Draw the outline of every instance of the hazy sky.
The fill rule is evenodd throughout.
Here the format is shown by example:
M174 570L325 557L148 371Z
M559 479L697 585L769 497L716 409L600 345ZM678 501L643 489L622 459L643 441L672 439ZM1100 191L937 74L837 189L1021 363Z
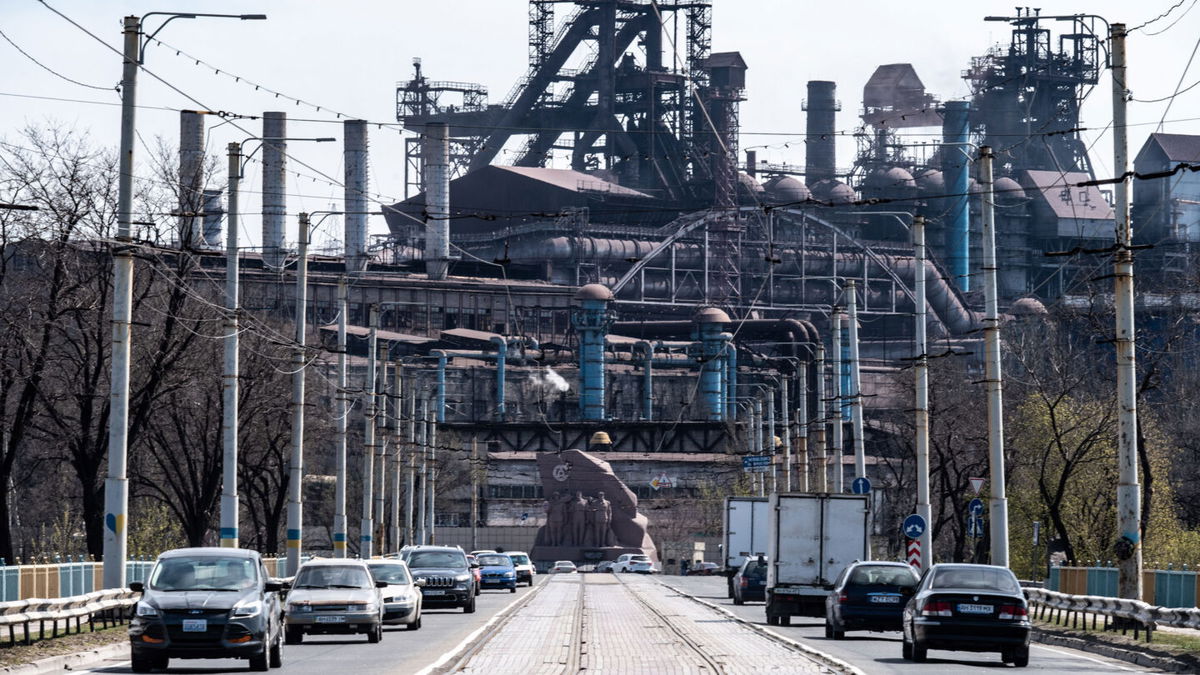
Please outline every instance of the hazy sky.
M502 100L527 64L527 3L523 0L193 0L186 2L126 0L46 0L117 50L121 47L121 17L159 11L268 14L267 22L218 19L175 20L158 36L174 49L150 45L145 67L201 103L193 102L143 73L139 78L137 128L148 142L158 135L174 146L178 141L178 109L206 108L254 115L277 109L289 113L289 136L337 136L337 144L290 143L289 153L313 169L291 162L288 170L316 176L317 171L342 179L341 123L301 122L297 119L334 120L329 109L376 122L395 123L395 83L411 76L411 58L419 55L430 79L480 82L489 88L492 103ZM930 92L948 100L969 93L961 75L972 57L1009 38L1008 24L983 22L984 15L1012 15L1014 4L987 0L951 0L812 2L805 0L715 0L713 50L740 50L749 66L747 100L741 107L742 147L759 146L759 159L802 163L805 83L812 79L835 80L843 107L837 127L853 130L864 82L879 63L912 62ZM0 138L13 143L21 126L51 121L86 130L94 143L115 148L118 144L120 57L35 0L0 0L0 30L30 55L67 78L102 90L68 82L39 68L7 42L1 41ZM1128 42L1130 87L1136 99L1167 98L1182 78L1184 88L1200 80L1200 62L1185 70L1200 35L1200 11L1191 11L1198 0L1186 0L1168 17L1132 34ZM394 128L371 128L371 189L385 203L403 196L403 139ZM1109 0L1041 1L1042 14L1095 13L1133 28L1167 10L1177 0L1148 0L1138 3ZM1111 118L1110 82L1106 76L1085 103L1083 121L1098 175L1109 175L1112 164L1111 133L1100 133ZM342 187L292 175L288 213L340 208ZM1177 97L1166 116L1164 132L1200 134L1199 87ZM1135 153L1164 114L1167 103L1131 103L1130 151ZM227 143L262 134L259 121L241 121L244 131L209 117L208 150L223 157ZM174 52L177 48L223 71L321 107L320 112L261 91ZM261 184L256 163L247 168L243 210L256 213ZM848 137L838 147L838 167L850 166L855 143ZM260 241L258 218L244 217L243 241ZM316 244L342 235L332 218L314 238ZM148 175L145 146L136 149L139 175ZM386 231L381 217L372 217L372 232ZM295 218L289 218L289 240L295 239ZM55 102L30 96L77 100Z

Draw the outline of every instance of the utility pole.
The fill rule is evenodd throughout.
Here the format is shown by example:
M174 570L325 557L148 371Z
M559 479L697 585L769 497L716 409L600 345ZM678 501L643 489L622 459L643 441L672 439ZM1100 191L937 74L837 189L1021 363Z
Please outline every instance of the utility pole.
M287 574L294 577L301 563L303 520L303 459L306 353L307 281L307 257L309 218L308 213L300 213L299 218L299 252L297 262L295 324L295 343L293 347L292 400L292 442L289 477L289 501L287 511Z
M1000 321L998 309L997 268L994 205L993 152L988 145L980 148L980 182L984 190L982 207L983 217L982 248L985 302L985 384L987 399L988 440L990 463L990 496L989 503L991 564L1009 567L1009 547L1003 428L1003 385L1001 364Z
M776 410L776 393L774 387L768 387L767 392L768 396L767 403L767 433L766 446L768 455L771 457L771 471L770 475L771 479L770 492L775 493L779 491L777 489L778 481L777 449L775 441L777 436L776 431L775 408Z
M376 542L380 554L387 553L388 542L386 537L387 475L387 414L386 395L388 379L387 370L386 348L377 360L379 370L375 393L376 405L375 425L376 429L376 474L378 483L375 493Z
M141 28L139 17L127 15L124 19L123 75L121 84L122 110L120 137L117 244L114 249L114 282L111 363L111 398L109 424L108 463L105 490L106 509L103 548L103 582L105 588L123 588L126 584L128 487L127 468L128 415L133 268L133 260L130 248L132 212L132 184L134 160L136 86Z
M375 449L375 412L376 365L378 326L378 305L371 305L369 309L369 329L367 349L368 359L365 385L363 389L364 413L364 438L362 488L362 520L360 526L360 557L367 560L373 556L373 535L374 531L373 500Z
M829 460L827 442L828 408L826 402L825 379L826 375L824 343L820 342L816 348L814 394L816 399L814 405L817 416L814 431L814 443L816 447L816 463L819 470L817 477L816 491L822 493L829 493Z
M926 269L925 218L921 216L914 216L911 228L916 270L914 277L915 315L914 339L915 361L915 431L917 499L916 512L925 520L926 528L919 538L921 549L921 572L928 570L932 562L932 518L929 481L929 391L927 346Z
M471 510L470 517L471 539L471 550L478 550L478 532L477 521L479 489L479 477L477 439L474 435L471 442L471 459L470 463L471 479Z
M391 538L392 547L397 551L406 540L402 539L402 531L400 505L400 495L401 481L404 471L400 424L403 414L402 363L398 360L393 364L394 379L391 399L393 414L391 418L391 433L394 448L392 452L393 480L394 487L390 493L391 502L390 506Z
M426 525L426 501L428 461L427 443L428 439L427 400L422 397L420 409L420 415L418 419L418 431L420 462L417 496L417 506L416 525L417 529L416 542L421 545L428 544Z
M835 308L832 314L832 391L831 407L832 411L832 460L834 471L832 492L840 494L844 492L844 471L843 467L844 443L843 435L844 431L844 424L842 404L842 319L840 310Z
M808 449L808 429L809 425L807 403L807 363L798 367L796 422L798 435L797 439L796 452L798 459L798 489L802 492L809 492L810 488Z
M1118 449L1119 479L1117 501L1119 539L1114 547L1118 563L1118 595L1122 598L1140 600L1142 591L1142 549L1140 531L1141 512L1137 446L1137 407L1135 343L1134 282L1133 238L1130 217L1130 174L1127 131L1127 114L1128 86L1126 60L1126 24L1116 23L1111 25L1113 126L1114 142L1114 170L1121 181L1115 185L1116 209L1116 237L1114 257L1115 340L1116 346L1118 411Z
M347 321L348 304L346 279L343 275L338 282L338 299L339 305L337 339L337 365L335 411L335 436L336 470L333 539L334 557L347 558L347 530L348 526L346 508L347 466L347 418L349 406L347 390Z
M789 414L790 402L787 376L782 376L780 384L780 410L781 416L782 438L784 450L784 491L792 492L793 480L792 431Z
M756 453L763 454L765 449L763 437L763 429L764 419L762 399L756 395L753 402L753 411L752 415L754 422L753 441ZM759 496L763 496L765 489L765 476L760 470L755 477L758 489Z
M426 492L427 498L426 516L428 521L427 528L430 545L436 544L436 532L435 505L436 491L437 459L437 423L434 413L429 411L430 418L428 422L429 435L427 447L429 452L428 483Z
M414 526L416 470L417 440L416 430L417 426L416 411L415 383L409 383L408 428L408 472L406 486L405 533L405 543L411 545L416 543Z
M863 399L861 389L861 367L859 349L856 282L851 280L847 283L848 303L848 315L850 375L852 428L854 436L855 466L855 478L866 477L865 447L863 409Z
M238 445L239 383L239 353L240 347L239 324L239 195L241 162L240 143L230 143L227 148L228 156L227 168L228 186L225 313L223 347L223 408L222 429L223 451L222 469L223 477L220 504L220 546L235 548L239 546Z

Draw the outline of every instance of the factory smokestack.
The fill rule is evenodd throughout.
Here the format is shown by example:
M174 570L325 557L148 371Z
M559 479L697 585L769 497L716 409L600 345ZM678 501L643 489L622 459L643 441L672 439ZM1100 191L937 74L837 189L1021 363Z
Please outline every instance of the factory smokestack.
M221 202L222 191L218 189L203 190L203 236L206 247L216 249L221 248L222 240L222 227L221 222L224 211Z
M948 196L949 211L946 217L946 258L953 280L963 292L970 290L969 264L969 219L968 196L969 186L968 163L969 119L970 103L965 101L947 101L944 108L943 125L944 146L940 150L945 191Z
M286 112L265 112L263 116L263 179L262 210L262 252L264 265L270 267L280 267L284 259L284 232L286 213L286 142L281 139L286 138Z
M447 124L440 122L431 122L424 127L423 163L426 188L425 202L426 220L426 234L425 257L428 278L434 280L445 279L448 273L449 255L449 144Z
M808 81L807 86L808 95L803 107L807 113L805 182L810 186L820 180L834 179L836 171L836 114L841 108L836 99L836 83L831 81Z
M179 174L179 203L178 240L180 249L193 249L199 244L201 232L201 217L192 215L200 212L203 206L204 122L202 114L191 111L181 111L180 121Z
M367 225L368 155L368 139L366 122L362 120L346 120L344 124L344 165L345 169L344 224L344 250L346 273L355 273L363 271L366 267L368 230Z

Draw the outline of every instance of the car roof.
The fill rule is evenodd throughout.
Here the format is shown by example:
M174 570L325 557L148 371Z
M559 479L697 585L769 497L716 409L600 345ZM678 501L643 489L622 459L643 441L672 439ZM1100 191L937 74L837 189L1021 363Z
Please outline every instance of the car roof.
M509 555L523 555L528 556L528 554L524 551L505 551L504 554Z
M890 561L880 561L869 560L865 561L855 561L849 566L872 566L891 567L912 568L909 564L904 562Z
M446 552L451 552L464 553L460 547L454 546L445 546L423 545L412 547L411 552L425 551Z
M362 559L352 558L314 558L303 563L302 567L307 567L311 566L315 567L328 566L357 566L366 567L368 563Z
M565 563L574 565L573 561L567 560L560 560L555 562L556 565Z
M399 559L385 558L380 558L378 559L373 559L366 561L368 566L398 565L407 567L407 562Z
M1009 568L1002 566L980 564L964 563L937 563L931 567L931 571L941 569L989 569L1011 571Z
M192 547L169 550L158 555L160 559L184 557L230 557L252 559L260 559L260 554L256 551L246 549L218 547Z

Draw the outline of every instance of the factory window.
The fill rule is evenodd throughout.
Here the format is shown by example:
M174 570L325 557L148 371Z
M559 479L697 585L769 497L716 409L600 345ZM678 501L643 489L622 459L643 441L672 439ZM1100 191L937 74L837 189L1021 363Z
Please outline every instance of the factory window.
M493 499L523 499L530 500L543 498L543 491L541 485L487 485L487 497Z

